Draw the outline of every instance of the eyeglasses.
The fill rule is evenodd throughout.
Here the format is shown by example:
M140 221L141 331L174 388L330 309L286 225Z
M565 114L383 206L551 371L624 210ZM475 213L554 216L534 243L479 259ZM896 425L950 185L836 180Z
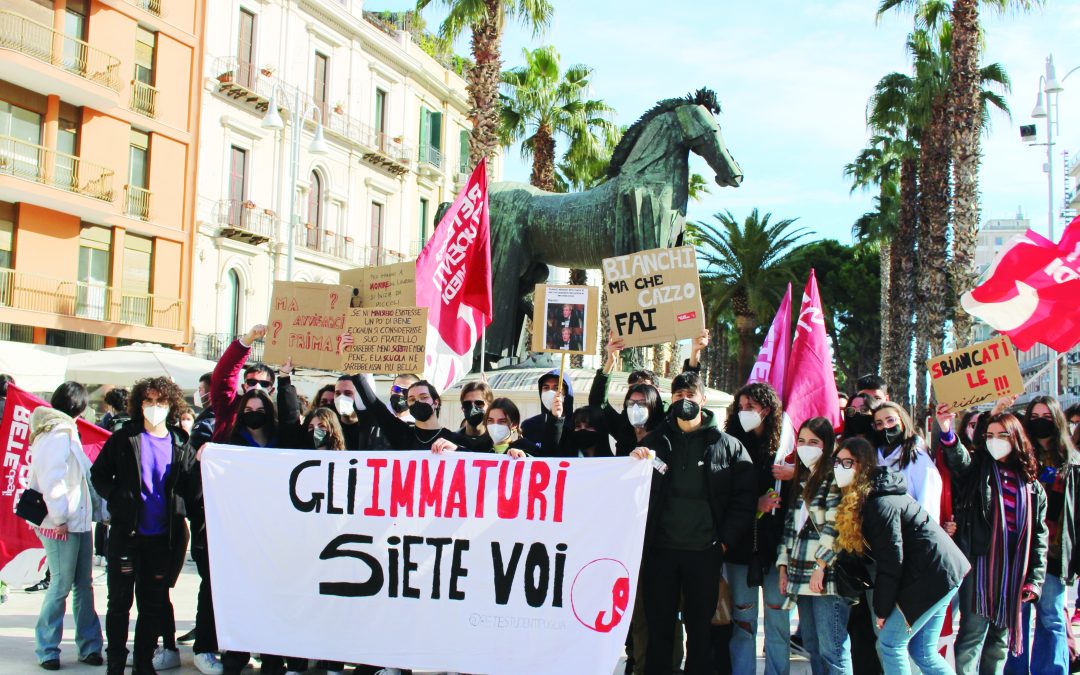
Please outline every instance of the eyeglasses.
M852 458L842 458L836 457L833 462L834 467L841 467L847 469L851 469L854 465L856 460Z
M392 384L390 388L391 394L402 394L407 391L407 388Z
M245 380L245 384L249 387L259 387L265 389L269 389L270 383L266 381L253 378L249 378Z

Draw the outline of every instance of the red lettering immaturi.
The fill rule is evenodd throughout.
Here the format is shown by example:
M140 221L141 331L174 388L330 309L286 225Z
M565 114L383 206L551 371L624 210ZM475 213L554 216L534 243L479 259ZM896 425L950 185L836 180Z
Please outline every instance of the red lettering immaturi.
M391 488L390 511L390 517L397 517L399 508L404 509L406 517L412 517L414 512L416 464L412 461L406 462L407 466L406 475L402 476L401 468L402 462L396 459L393 464Z
M563 509L567 471L566 470L570 466L569 462L561 461L557 472L555 490L553 521L559 523L563 522Z
M474 508L474 517L479 518L484 518L484 513L486 482L486 476L488 469L495 467L499 462L496 460L485 460L473 460L472 465L479 469L478 483L476 495L476 500Z
M387 459L367 459L367 466L373 469L374 473L372 483L371 505L363 510L364 516L386 516L385 510L379 506L380 486L380 478L379 473L381 469L387 467Z
M418 515L424 518L426 508L432 508L434 517L440 517L442 510L443 483L445 464L440 460L433 479L430 475L429 468L433 460L424 459L422 463Z
M497 510L498 518L509 519L517 518L520 508L521 487L525 465L523 461L503 461L499 470L499 482ZM508 475L511 464L515 468L509 493L507 492Z
M447 495L445 508L443 512L443 516L448 518L454 516L461 518L467 518L466 499L465 491L466 485L466 479L465 475L466 461L460 460L456 462Z
M544 493L550 481L550 469L545 462L539 461L530 463L530 470L527 501L527 519L532 520L536 519L545 520L547 515L547 498ZM538 504L538 509L534 507Z

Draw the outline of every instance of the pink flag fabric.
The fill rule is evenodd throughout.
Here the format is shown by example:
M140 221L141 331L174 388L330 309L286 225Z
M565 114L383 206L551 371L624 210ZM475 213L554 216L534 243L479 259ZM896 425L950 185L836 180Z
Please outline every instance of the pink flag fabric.
M784 400L786 372L791 350L791 284L789 283L786 292L763 343L749 377L746 383L763 382L771 385L781 399Z
M438 225L432 237L417 259L416 282L416 304L429 308L424 377L440 390L447 388L470 371L473 351L483 329L490 324L492 316L491 257L486 168L486 162L482 161L474 170L466 184Z
M1080 250L1080 216L1069 224L1057 244L1030 229L1024 234L1014 238L992 264L983 283L961 296L961 304L969 314L984 321L996 330L1010 337L1018 350L1028 350L1038 342L1062 353L1080 343Z
M795 430L807 419L818 416L829 418L835 429L840 427L841 421L835 380L822 305L817 285L815 272L812 268L804 291L789 362L785 387L785 411Z

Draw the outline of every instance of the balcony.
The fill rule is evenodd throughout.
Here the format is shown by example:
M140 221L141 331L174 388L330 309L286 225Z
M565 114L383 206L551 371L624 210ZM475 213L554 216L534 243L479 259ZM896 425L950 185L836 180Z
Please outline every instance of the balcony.
M107 202L113 201L113 171L73 156L10 137L0 136L0 175L7 175Z
M301 227L296 228L294 245L325 255L352 262L356 261L357 248L351 238L325 230L319 230L309 223Z
M257 66L234 57L214 58L212 72L219 83L217 89L218 93L250 106L259 114L264 113L268 108L270 96L274 93L275 85L280 85L280 92L286 96L288 101L292 101L296 93L296 88L275 77L268 71L262 70Z
M364 151L361 157L364 161L388 171L396 176L400 176L408 172L414 152L412 147L404 143L402 136L392 137L385 133L379 132L373 127L347 115L333 111L326 115L324 129L327 133L337 135L350 142L357 143Z
M252 201L223 200L216 205L217 217L217 222L220 227L220 236L256 246L271 240L275 237L278 218L271 210L257 207Z
M179 299L126 291L101 284L60 280L9 269L0 269L0 308L6 308L144 327L176 331L182 330L184 318L183 302Z
M197 357L215 361L219 360L228 346L236 339L243 336L230 333L196 333L194 337L193 354ZM263 357L264 343L257 340L252 346L248 356L249 362L261 362Z
M155 87L137 80L132 79L131 82L131 96L129 107L133 111L151 118L156 118L156 99L158 91Z
M100 85L118 93L121 87L119 59L82 41L65 35L49 27L12 12L0 10L0 49L8 49L63 70L90 82Z
M125 215L134 218L145 221L150 221L150 205L152 196L152 192L143 188L130 185L125 186Z
M132 0L132 4L141 9L149 13L159 17L164 16L162 9L161 0Z
M437 170L441 169L443 160L441 151L437 148L427 144L420 146L419 155L419 160L422 165L426 164L433 167Z

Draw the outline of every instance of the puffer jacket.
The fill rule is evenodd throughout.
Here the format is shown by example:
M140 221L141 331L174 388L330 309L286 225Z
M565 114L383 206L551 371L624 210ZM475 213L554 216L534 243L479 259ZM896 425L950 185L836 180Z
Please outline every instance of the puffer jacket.
M82 448L75 421L67 415L54 409L42 406L34 410L30 416L31 463L29 487L39 491L43 496L48 512L41 525L41 529L54 529L61 525L66 525L71 533L88 532L92 530L92 505L88 487L90 463Z

